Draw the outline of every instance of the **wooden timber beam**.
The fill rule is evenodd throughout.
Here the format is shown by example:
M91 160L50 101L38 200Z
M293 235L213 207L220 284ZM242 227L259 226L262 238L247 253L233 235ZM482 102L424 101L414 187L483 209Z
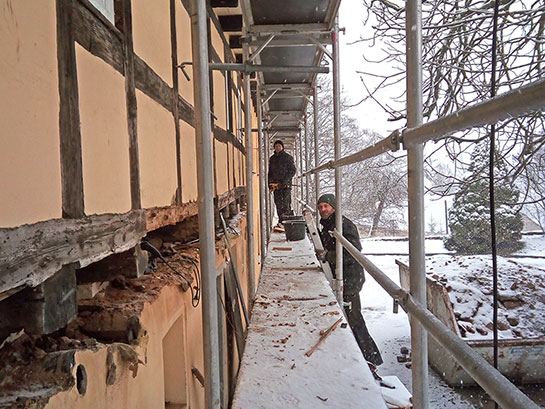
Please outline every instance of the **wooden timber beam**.
M178 206L159 207L146 209L146 230L149 232L167 226L176 224L190 217L198 215L198 203L195 201ZM238 186L231 190L220 195L214 199L216 210L220 210L228 206L229 204L245 195L245 186Z
M12 290L26 286L35 287L56 273L66 264L77 263L79 269L114 253L122 252L136 246L146 234L145 213L142 209L122 214L113 214L95 215L77 219L55 219L14 228L6 228L0 229L0 291L0 300Z

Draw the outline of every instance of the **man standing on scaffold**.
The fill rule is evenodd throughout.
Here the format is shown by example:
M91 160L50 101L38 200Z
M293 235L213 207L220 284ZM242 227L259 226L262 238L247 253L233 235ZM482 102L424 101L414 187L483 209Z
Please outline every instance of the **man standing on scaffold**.
M293 211L291 207L291 195L292 179L296 173L296 169L293 157L284 150L284 143L280 140L276 140L273 145L274 149L274 153L270 158L268 172L268 182L269 188L273 193L280 226L284 220L285 216L293 215Z

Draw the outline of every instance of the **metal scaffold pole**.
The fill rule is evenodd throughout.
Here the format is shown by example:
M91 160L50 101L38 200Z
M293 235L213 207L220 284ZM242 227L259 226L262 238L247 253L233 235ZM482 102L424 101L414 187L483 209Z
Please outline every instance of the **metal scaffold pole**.
M251 108L251 100L250 77L250 73L244 73L244 85L245 121L246 151L246 189L247 211L247 254L248 276L248 310L251 310L251 305L255 291L255 237L254 214L253 191L253 146L252 131ZM249 57L249 52L247 44L244 48L244 56L246 62Z
M304 170L303 163L303 137L302 132L299 132L298 136L299 136L298 140L299 158L299 174L302 175ZM300 178L299 179L299 190L300 194L299 198L304 201L304 182L302 177ZM298 201L297 204L300 209L302 207L301 206Z
M260 227L261 249L261 267L263 265L267 247L267 209L265 201L265 196L267 193L267 188L265 178L265 146L262 125L262 104L259 83L256 89L257 113L258 130L259 158L258 156L259 164L259 174L260 188L259 192L260 206Z
M310 168L309 163L309 145L308 128L308 124L307 117L305 114L304 125L304 142L305 148L304 147L305 160L305 170ZM305 177L305 202L307 205L310 204L310 198L309 194L310 190L310 185L309 187L310 179L309 181L310 176L307 174Z
M334 29L332 33L333 77L333 96L334 118L334 159L337 160L341 158L341 154L340 109L340 83L339 60L339 38L338 17L336 17ZM342 307L343 303L343 248L341 243L337 239L336 244L336 294L338 302ZM336 220L336 231L341 235L343 234L342 223L342 174L340 168L336 168L335 172Z
M314 141L314 165L316 168L319 164L318 134L318 121L319 117L318 108L318 91L316 86L314 87L313 110L313 119ZM314 176L315 192L314 205L316 205L319 197L320 183L320 175L317 171ZM317 222L318 226L320 217L318 211L316 214Z
M425 253L424 244L425 232L424 219L424 190L423 143L411 145L408 149L408 193L409 215L409 246L410 286L412 297L422 305L426 305ZM412 128L422 124L422 37L421 0L408 0L406 4L406 21L407 97L407 127ZM429 408L428 385L428 351L427 333L422 325L413 319L411 323L412 367L413 403L415 409L425 409Z
M265 174L266 188L265 192L266 198L265 203L266 201L266 222L267 228L266 232L267 236L267 242L269 242L270 238L272 222L273 218L272 213L271 194L268 189L268 162L270 154L269 148L270 142L269 138L269 134L267 131L264 140L264 144L265 158L264 162L265 170Z
M200 265L202 276L203 349L204 355L205 389L205 408L210 409L220 409L220 385L218 328L215 250L214 219L214 200L213 188L210 97L209 84L207 19L206 4L204 0L193 0L191 18L193 72L194 78L195 126L197 145L197 164L199 223Z

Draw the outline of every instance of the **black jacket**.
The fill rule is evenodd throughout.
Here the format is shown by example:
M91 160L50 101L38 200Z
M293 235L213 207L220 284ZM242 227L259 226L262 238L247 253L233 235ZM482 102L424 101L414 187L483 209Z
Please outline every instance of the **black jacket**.
M293 157L283 150L278 153L275 152L270 158L269 162L268 183L279 183L278 189L287 188L291 188L292 183L292 179L296 173L296 169Z
M347 250L343 248L343 278L344 290L346 294L357 294L361 289L365 280L363 267L349 254ZM328 234L328 232L335 230L335 213L333 213L326 219L321 219L320 223L323 227L320 233L320 237L325 250L327 250L326 259L329 263L333 273L335 276L336 246L336 239ZM343 228L343 236L355 247L361 251L362 248L358 231L353 222L347 218L343 216L342 220Z

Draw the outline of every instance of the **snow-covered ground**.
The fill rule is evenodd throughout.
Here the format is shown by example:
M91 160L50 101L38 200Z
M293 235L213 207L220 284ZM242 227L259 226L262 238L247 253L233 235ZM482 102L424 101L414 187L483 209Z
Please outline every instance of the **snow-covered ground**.
M513 328L527 337L529 333L544 336L545 320L545 260L541 258L532 258L528 256L545 256L545 236L524 236L525 248L517 254L525 258L500 258L499 269L505 271L500 278L500 292L507 296L517 296L527 289L527 283L536 287L533 303L523 296L525 308L509 310L508 314L516 310L518 321L516 326L500 332L500 336L509 337L513 336ZM461 275L468 275L470 271L478 272L477 276L487 287L489 279L484 276L491 275L491 262L488 256L470 256L464 257L447 254L440 239L428 239L426 243L426 254L435 254L426 258L428 277L433 276L437 280L450 283L451 293L461 289L463 295L456 309L457 315L472 315L473 327L485 328L487 334L466 331L467 338L486 337L491 333L486 326L491 320L490 293L486 290L478 294L472 292L475 287L471 287L466 277L459 281ZM403 363L398 363L397 359L403 346L410 348L410 329L406 315L401 308L398 314L392 314L392 298L367 274L367 280L363 287L361 294L363 312L370 332L381 349L385 363L379 369L380 373L386 375L395 374L411 390L411 370ZM430 369L429 377L430 399L430 407L447 409L456 408L492 408L493 404L479 388L451 389ZM396 259L408 264L408 245L407 240L387 239L366 239L362 241L363 253L369 255L369 259L393 280L399 284L399 272ZM540 406L545 407L545 393L543 385L522 388ZM481 301L482 305L473 301L478 297L484 297ZM531 318L521 319L526 313L532 313ZM513 314L504 316L506 321L508 316L513 322Z

